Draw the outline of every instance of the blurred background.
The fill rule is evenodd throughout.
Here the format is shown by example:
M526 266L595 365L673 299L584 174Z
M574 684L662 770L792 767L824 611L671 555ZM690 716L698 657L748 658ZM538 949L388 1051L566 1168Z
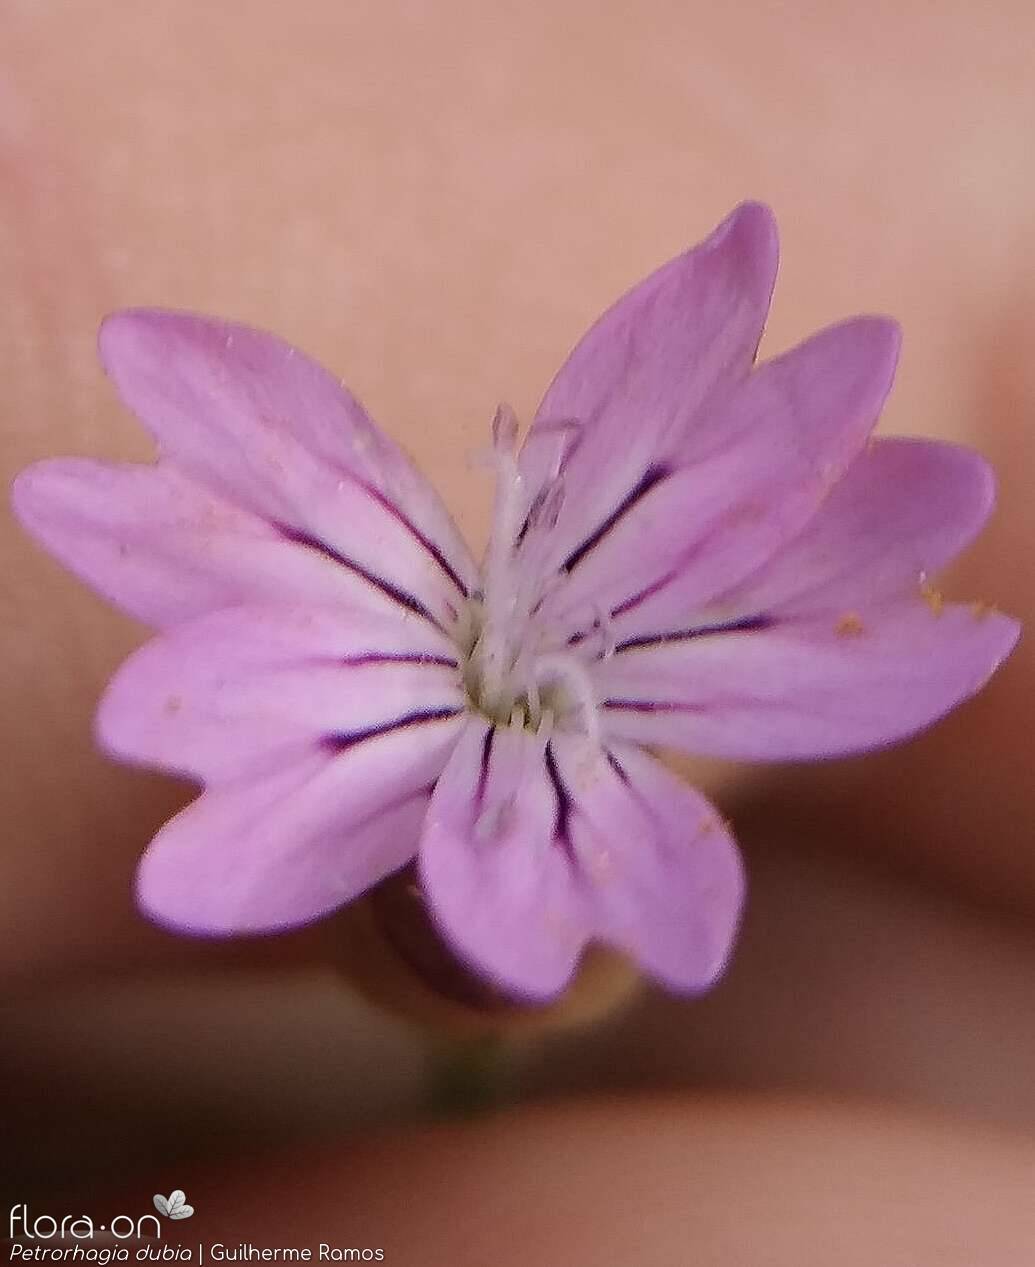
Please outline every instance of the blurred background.
M552 372L590 320L631 283L702 236L745 196L769 201L782 225L782 270L763 355L854 311L891 312L906 329L903 365L881 429L961 440L983 449L1001 473L1000 511L945 588L1034 617L1035 173L1031 160L1035 10L1018 3L770 3L737 6L646 0L642 3L269 2L6 0L0 11L0 455L5 480L28 461L57 452L146 460L148 443L104 380L93 351L100 316L126 304L159 304L234 317L278 332L339 373L436 483L472 540L483 540L490 482L466 466L501 398L527 420ZM90 744L91 709L112 668L144 637L32 546L6 512L0 532L0 1063L5 1179L13 1201L97 1188L135 1172L160 1189L184 1157L238 1157L414 1120L424 1109L425 1042L414 1028L360 1000L335 971L335 923L264 943L189 944L143 924L131 907L130 882L138 852L190 789L105 762ZM667 1088L880 1103L1029 1136L1035 1132L1033 781L1030 712L1035 656L1027 640L981 698L911 745L867 758L795 769L687 767L734 820L754 882L743 942L729 978L708 999L688 1005L646 992L598 1027L522 1040L511 1055L510 1093L517 1100Z

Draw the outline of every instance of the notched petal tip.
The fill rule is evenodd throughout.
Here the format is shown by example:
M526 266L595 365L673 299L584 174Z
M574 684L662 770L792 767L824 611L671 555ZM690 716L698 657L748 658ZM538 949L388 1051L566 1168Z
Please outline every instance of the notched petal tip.
M446 915L438 902L429 898L427 914L436 935L468 972L518 1007L543 1007L559 1001L577 977L588 948L588 936L583 936L577 949L572 955L559 961L540 962L540 956L504 954L505 965L497 963L499 947L488 951L473 946L455 918ZM427 891L429 885L441 891L444 879L433 871L429 877L426 851L418 851L417 862L422 890ZM431 839L434 846L433 832L425 832L425 840Z

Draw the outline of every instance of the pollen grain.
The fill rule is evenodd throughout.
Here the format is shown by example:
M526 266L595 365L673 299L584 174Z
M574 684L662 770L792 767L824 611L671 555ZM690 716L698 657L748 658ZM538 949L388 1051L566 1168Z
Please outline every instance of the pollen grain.
M940 590L936 588L928 582L925 581L920 584L920 595L927 604L931 611L936 616L941 616L944 606L944 597Z
M994 604L984 600L977 600L970 603L969 609L973 617L977 620L982 620L995 613L998 609Z
M850 611L845 613L840 617L835 626L835 632L840 637L858 637L865 633L865 627L858 613Z

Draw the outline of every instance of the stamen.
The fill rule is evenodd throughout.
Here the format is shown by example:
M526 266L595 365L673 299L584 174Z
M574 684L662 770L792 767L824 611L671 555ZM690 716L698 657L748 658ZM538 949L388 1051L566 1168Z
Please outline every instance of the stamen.
M551 534L558 521L566 494L563 479L557 478L542 488L536 496L516 540L513 571L514 579L514 619L527 627L539 606L552 578L557 578L558 574L550 569L550 554L554 547Z
M579 442L583 433L582 423L577 419L555 419L545 420L539 419L531 431L528 442L530 446L551 446L547 451L549 458L547 465L548 478L552 479L557 476Z
M548 711L551 715L545 732L551 733L557 711L553 690L547 698L542 689L545 682L556 683L566 698L565 709L581 713L580 728L595 738L599 732L594 695L588 678L570 655L539 654L545 641L547 651L557 644L539 615L545 596L565 578L558 572L553 536L567 496L563 477L556 471L546 478L530 504L517 458L518 422L508 405L500 405L492 422L491 462L497 482L490 537L482 568L483 585L470 596L456 632L465 656L464 683L473 706L497 724L517 726L539 734ZM568 441L579 429L568 423L551 424L546 434ZM613 651L613 638L603 631L601 657Z
M557 476L540 490L529 514L529 528L542 533L551 532L556 527L566 496L565 484L563 478Z
M526 694L528 710L528 719L530 726L538 731L540 727L542 712L541 698L538 682L533 673L528 673L525 678Z
M598 659L604 661L608 660L615 654L616 642L613 623L609 612L597 605L593 628L599 634L599 646L596 654Z
M491 532L484 567L484 624L472 654L472 663L476 664L484 707L494 712L504 704L504 685L511 668L511 642L516 624L514 571L513 564L514 547L523 512L522 480L515 455L518 428L517 419L509 406L501 403L493 420L493 463L496 469L497 485Z
M508 404L502 402L497 408L492 424L492 431L493 447L497 454L513 455L516 445L519 427L516 414Z
M579 714L583 732L593 745L598 745L600 740L600 726L597 701L590 677L584 666L572 656L562 653L542 655L536 661L536 676L541 686L546 682L553 682L560 685Z

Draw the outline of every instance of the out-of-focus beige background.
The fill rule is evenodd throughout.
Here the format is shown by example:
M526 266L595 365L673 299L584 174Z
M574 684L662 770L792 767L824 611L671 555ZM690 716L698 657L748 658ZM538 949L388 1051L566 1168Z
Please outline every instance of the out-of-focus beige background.
M770 201L782 225L783 264L765 350L777 351L825 323L856 311L890 311L906 328L904 361L883 429L970 441L999 466L1001 511L949 584L1031 619L1035 392L1035 169L1031 162L1035 12L1023 4L922 3L607 4L265 2L9 0L0 14L0 455L4 476L51 452L145 459L148 445L104 381L92 351L100 315L123 304L164 304L231 316L278 331L342 374L384 426L409 446L474 539L483 534L489 485L466 465L501 397L527 418L555 366L589 321L632 281L700 237L743 196ZM333 926L254 946L189 945L141 924L128 899L136 854L188 789L105 763L90 747L90 711L107 674L143 635L38 552L7 517L0 538L0 805L0 1079L8 1170L17 1199L136 1171L159 1187L180 1157L232 1155L414 1116L423 1054L414 1032L353 999L327 967ZM515 1093L707 1087L867 1099L1027 1134L1035 1130L1032 910L1035 885L1029 714L1035 657L1027 641L985 695L928 736L890 754L791 771L694 770L736 820L755 881L742 951L726 984L699 1005L648 997L602 1029L527 1046L515 1055Z

